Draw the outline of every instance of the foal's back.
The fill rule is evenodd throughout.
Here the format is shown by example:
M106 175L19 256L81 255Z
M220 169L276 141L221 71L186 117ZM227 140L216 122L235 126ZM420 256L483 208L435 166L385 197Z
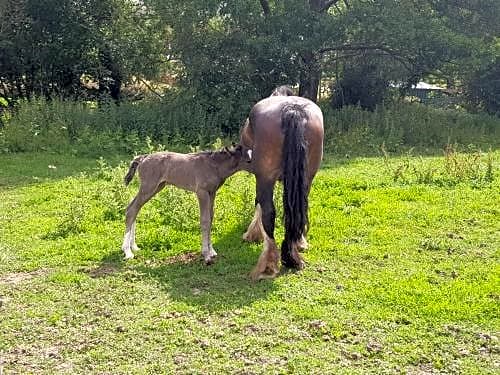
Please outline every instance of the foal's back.
M164 184L169 184L187 190L195 192L201 189L207 190L214 185L218 184L219 180L216 176L215 169L216 167L211 159L210 154L205 152L197 153L184 154L172 152L159 152L148 155L141 163L138 168L139 175L142 183L148 183L148 181Z

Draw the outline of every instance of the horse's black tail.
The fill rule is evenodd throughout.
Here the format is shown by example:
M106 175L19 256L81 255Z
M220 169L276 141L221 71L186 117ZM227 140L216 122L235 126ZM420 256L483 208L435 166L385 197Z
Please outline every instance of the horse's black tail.
M138 166L142 161L145 157L147 155L140 155L133 159L131 163L128 171L124 178L125 187L126 186L128 186L134 176Z
M285 226L285 239L282 246L282 261L287 266L300 267L300 259L293 259L291 245L291 243L296 242L301 239L306 230L308 223L307 177L307 150L308 146L305 136L305 130L308 119L307 113L302 106L294 104L285 106L282 110L281 123L284 136L282 155L283 184L284 188L283 198Z

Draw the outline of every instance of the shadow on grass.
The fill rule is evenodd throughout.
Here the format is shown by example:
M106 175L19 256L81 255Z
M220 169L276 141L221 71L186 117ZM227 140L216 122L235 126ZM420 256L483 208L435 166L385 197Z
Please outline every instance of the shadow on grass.
M199 249L179 254L160 260L150 256L150 249L142 248L136 259L129 263L122 260L122 254L118 251L110 254L103 258L97 268L84 271L91 277L105 277L118 273L133 273L135 279L156 283L172 300L201 308L208 311L221 311L246 306L264 298L277 287L272 280L266 280L256 283L251 281L248 275L256 263L262 247L261 244L247 244L242 241L241 236L246 226L242 221L229 232L221 235L214 244L218 254L218 258L215 264L207 266L203 263Z
M10 189L51 181L61 180L68 177L77 175L82 172L92 172L97 166L97 158L75 156L66 154L56 154L55 153L22 153L0 154L0 181L0 189ZM112 166L118 163L121 158L117 156L113 156L111 160L105 159Z
M164 291L174 300L194 306L198 306L209 311L218 311L247 306L258 300L266 298L276 287L272 279L255 283L250 280L249 273L255 265L261 250L261 245L253 245L242 242L241 236L244 231L244 223L239 223L229 232L224 234L214 244L219 256L217 262L209 267L204 264L198 251L166 259L162 264L152 266L140 265L134 268L141 273L142 277L155 280Z

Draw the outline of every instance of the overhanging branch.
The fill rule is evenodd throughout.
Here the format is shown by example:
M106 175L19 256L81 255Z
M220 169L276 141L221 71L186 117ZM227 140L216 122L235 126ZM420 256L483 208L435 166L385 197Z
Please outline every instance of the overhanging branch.
M357 51L361 52L366 51L376 51L381 52L391 57L402 64L409 72L413 70L411 67L412 64L401 56L396 52L385 46L375 45L342 45L340 46L330 47L326 47L318 51L319 54L322 55L328 52L339 51Z
M331 6L337 6L337 3L341 1L339 0L327 0L323 5L320 10L320 12L324 12L328 10Z

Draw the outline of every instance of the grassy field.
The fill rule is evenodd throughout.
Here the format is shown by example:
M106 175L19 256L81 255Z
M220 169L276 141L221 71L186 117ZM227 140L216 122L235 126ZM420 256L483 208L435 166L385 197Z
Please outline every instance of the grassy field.
M485 156L477 153L419 158L407 156L351 159L327 158L314 183L310 198L310 248L304 255L308 267L299 273L284 273L274 280L253 283L247 278L260 253L261 245L243 243L240 238L253 213L254 179L242 172L229 179L218 195L213 236L220 257L215 265L206 268L199 259L198 203L193 195L170 187L142 209L137 226L138 244L142 249L132 261L123 262L120 248L124 227L122 211L137 189L137 181L126 190L121 183L126 166L117 159L105 161L44 153L0 155L0 373L58 373L299 374L497 374L500 369L499 323L500 275L500 151ZM282 223L278 220L277 239L282 240Z

